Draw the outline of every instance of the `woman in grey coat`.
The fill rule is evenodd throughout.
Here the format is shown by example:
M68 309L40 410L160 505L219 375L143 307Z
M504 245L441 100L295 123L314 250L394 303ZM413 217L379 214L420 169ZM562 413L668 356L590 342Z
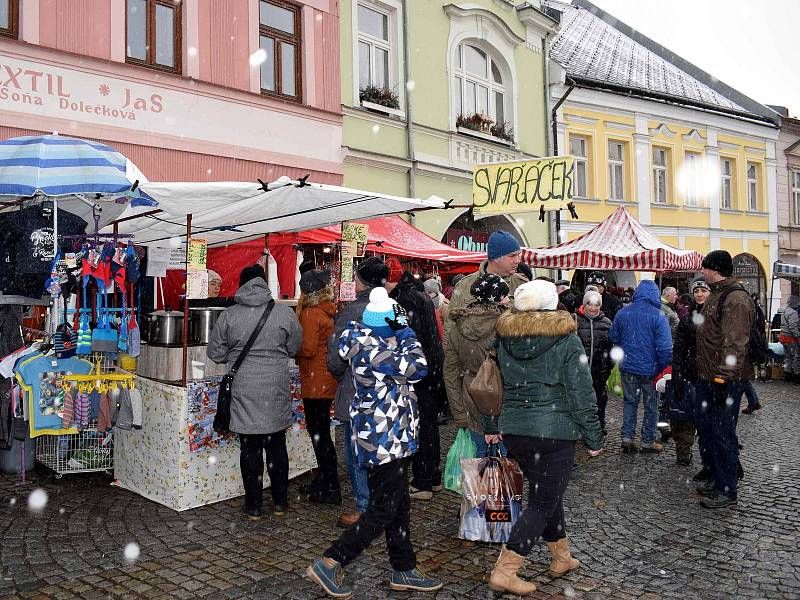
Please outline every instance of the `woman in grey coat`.
M231 417L230 430L240 435L240 463L245 493L245 514L252 520L260 520L262 503L263 452L267 454L267 467L274 505L273 516L282 516L286 511L289 465L285 435L285 430L293 425L288 367L288 359L295 356L302 342L302 329L293 309L286 305L276 304L235 377L232 386ZM244 269L240 276L240 286L235 296L235 305L225 310L216 322L207 349L207 356L216 363L226 363L230 369L240 354L272 297L262 268L256 265Z

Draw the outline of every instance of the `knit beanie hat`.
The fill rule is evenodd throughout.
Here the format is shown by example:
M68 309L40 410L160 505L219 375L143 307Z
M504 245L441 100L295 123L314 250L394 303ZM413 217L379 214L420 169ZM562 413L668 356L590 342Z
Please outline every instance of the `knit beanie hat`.
M304 259L298 267L298 270L302 277L302 275L307 272L315 269L315 262L310 259Z
M376 256L371 256L361 261L357 268L357 274L361 281L367 285L374 287L381 287L387 281L389 271L383 260Z
M431 278L424 282L424 287L426 292L438 294L442 292L440 283L435 279Z
M595 271L590 274L587 279L587 284L598 285L605 287L607 287L607 282L604 274L600 272Z
M558 303L558 296L556 288L554 284L548 281L542 280L534 280L534 281L523 284L515 290L514 301L514 307L519 311L556 310Z
M404 270L402 265L399 260L393 257L391 257L386 260L386 265L388 269L388 273L387 282L391 283L395 283L399 282L402 277Z
M394 307L397 303L389 297L385 288L379 286L374 288L370 293L369 302L365 308L362 317L362 321L364 325L371 329L373 333L381 337L390 337L394 335L393 332L387 323L385 318L394 319L395 315Z
M495 231L489 238L487 245L487 254L489 260L494 260L520 250L520 245L513 235L505 231Z
M715 271L719 273L724 277L730 277L733 272L733 265L731 256L726 250L715 250L706 255L702 263L702 268L703 268Z
M329 270L311 270L303 273L300 279L299 284L301 291L305 294L310 294L321 290L331 283L331 274Z
M470 293L476 300L476 302L483 303L500 302L504 297L509 295L510 289L505 280L495 274L489 273L483 273L475 280L470 289Z
M710 287L706 281L702 278L698 278L692 282L691 287L691 291L693 294L695 290L699 288L705 289L710 291Z
M213 281L217 281L221 283L222 283L222 279L221 277L216 271L209 269L208 272L208 280L209 282Z
M266 281L266 278L264 270L260 265L253 265L244 268L240 274L239 283L239 287L241 287L251 280L261 277L260 278Z

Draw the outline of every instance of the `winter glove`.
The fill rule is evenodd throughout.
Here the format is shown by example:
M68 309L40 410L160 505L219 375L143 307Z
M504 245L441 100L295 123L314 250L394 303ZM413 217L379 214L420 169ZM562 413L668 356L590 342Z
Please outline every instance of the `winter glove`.
M408 327L408 320L407 313L403 307L398 304L394 304L393 308L394 310L394 319L390 319L389 317L385 317L385 320L393 332L397 332Z

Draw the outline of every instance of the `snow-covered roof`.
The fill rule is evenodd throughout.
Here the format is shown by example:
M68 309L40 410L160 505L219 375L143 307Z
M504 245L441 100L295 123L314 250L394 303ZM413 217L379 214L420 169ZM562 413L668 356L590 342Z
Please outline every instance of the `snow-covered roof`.
M775 113L726 85L598 8L586 0L575 0L570 4L553 0L543 0L542 4L562 13L560 31L551 43L551 57L566 69L568 76L586 84L606 84L626 88L647 96L664 96L726 112L745 113L760 119L776 122Z

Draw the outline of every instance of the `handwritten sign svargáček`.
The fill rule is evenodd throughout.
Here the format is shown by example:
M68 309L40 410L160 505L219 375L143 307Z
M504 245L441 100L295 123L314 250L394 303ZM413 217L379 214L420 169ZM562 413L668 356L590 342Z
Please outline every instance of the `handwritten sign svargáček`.
M561 210L570 202L574 184L574 158L570 156L559 156L523 161L474 165L473 170L473 211L479 213L503 213L539 211L541 205L546 210Z

